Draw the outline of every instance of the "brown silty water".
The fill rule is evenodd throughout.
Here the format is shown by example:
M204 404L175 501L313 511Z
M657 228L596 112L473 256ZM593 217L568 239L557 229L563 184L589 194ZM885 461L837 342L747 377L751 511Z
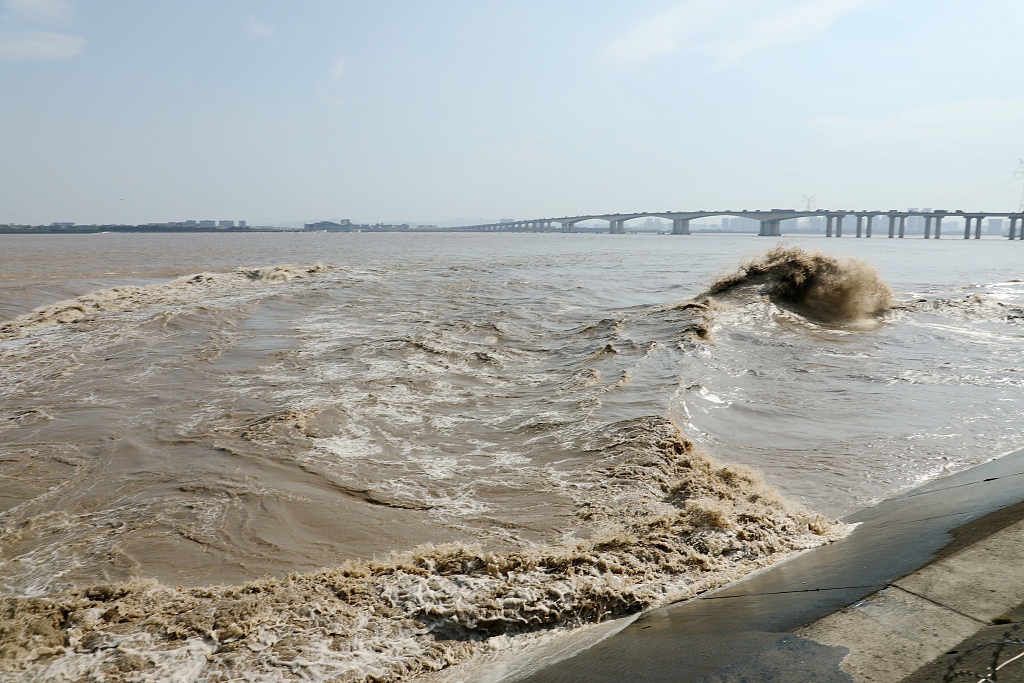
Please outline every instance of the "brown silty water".
M526 634L600 620L694 594L839 534L843 529L783 498L746 467L718 465L695 447L670 419L687 372L725 337L720 319L774 307L786 326L805 319L818 336L871 334L853 323L866 319L876 328L920 303L884 313L889 291L868 265L792 250L775 250L704 292L661 304L635 303L600 319L581 299L607 296L507 276L565 266L566 256L422 260L417 278L381 263L260 267L190 275L167 282L107 288L9 320L0 327L3 380L2 579L10 622L3 639L10 675L158 679L175 669L194 667L196 681L241 669L257 679L294 675L395 678L443 667ZM823 296L840 284L858 302L843 309Z

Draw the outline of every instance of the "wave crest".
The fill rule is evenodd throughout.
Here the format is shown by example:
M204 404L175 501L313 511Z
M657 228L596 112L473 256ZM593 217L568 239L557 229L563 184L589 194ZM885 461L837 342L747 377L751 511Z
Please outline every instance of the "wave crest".
M755 286L776 304L790 309L811 320L827 323L853 322L878 317L890 309L893 299L892 291L868 262L854 258L839 258L819 252L807 251L800 248L779 246L757 258L741 265L736 272L720 277L713 282L706 294L710 296L728 294L749 286Z
M128 285L93 291L75 298L48 305L0 324L0 339L15 337L33 330L50 326L82 323L104 313L131 312L162 306L179 305L200 300L204 296L222 294L257 284L275 285L319 276L331 269L319 264L309 266L280 265L258 268L239 268L227 273L202 273L181 277L171 282L138 286Z

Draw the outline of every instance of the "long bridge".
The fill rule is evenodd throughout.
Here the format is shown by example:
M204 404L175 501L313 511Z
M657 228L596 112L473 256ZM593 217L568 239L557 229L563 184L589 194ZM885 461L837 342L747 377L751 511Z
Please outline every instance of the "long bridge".
M767 210L683 211L643 212L624 214L598 214L522 220L507 220L497 223L463 226L446 229L452 231L506 232L576 232L576 225L584 221L601 220L609 222L608 234L624 234L626 222L639 218L664 218L672 221L672 235L689 235L691 220L709 217L738 217L760 221L759 236L780 236L782 221L811 217L824 217L826 237L842 237L845 218L855 219L855 236L871 238L876 218L888 218L888 238L905 237L907 218L914 216L924 217L924 238L940 239L943 219L948 218L962 219L964 223L963 239L970 239L974 223L974 239L981 239L982 222L986 218L1008 218L1010 222L1008 238L1024 240L1024 212L975 212L935 210L880 211L771 209ZM1017 238L1017 220L1021 221L1021 232Z

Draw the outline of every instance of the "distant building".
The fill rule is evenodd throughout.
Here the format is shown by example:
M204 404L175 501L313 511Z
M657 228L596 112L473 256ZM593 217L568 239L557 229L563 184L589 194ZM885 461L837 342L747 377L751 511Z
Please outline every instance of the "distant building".
M328 221L322 221L304 224L304 229L308 231L335 231L352 232L353 226L350 219L342 219L340 223Z
M905 228L906 232L923 232L924 226L924 218L921 216L909 216L906 221L906 226ZM918 212L921 210L917 208L909 208L908 212Z
M216 221L210 220L197 221L197 226L201 228L216 228L217 226Z
M721 220L721 229L726 231L735 232L739 232L755 230L759 227L756 220L740 217L723 217Z
M71 227L76 224L73 222L54 222L50 223L51 227Z
M238 223L238 227L242 229L247 229L247 221L245 220L239 220Z
M232 220L222 220L218 222L218 228L223 229L230 229L235 227L235 222Z

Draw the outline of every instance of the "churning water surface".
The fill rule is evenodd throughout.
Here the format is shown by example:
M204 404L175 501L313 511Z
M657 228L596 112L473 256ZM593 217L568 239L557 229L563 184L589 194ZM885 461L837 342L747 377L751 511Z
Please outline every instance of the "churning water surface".
M327 678L386 680L439 669L536 632L594 621L696 593L842 533L832 519L921 481L987 460L1021 446L1023 294L1019 242L797 238L766 258L777 239L719 235L303 234L4 236L0 277L0 586L13 626L0 643L10 675L72 680L87 674L134 681L180 673L183 680L211 680L236 669L251 679ZM820 276L819 291L787 292L792 282ZM810 249L838 256L813 260Z

